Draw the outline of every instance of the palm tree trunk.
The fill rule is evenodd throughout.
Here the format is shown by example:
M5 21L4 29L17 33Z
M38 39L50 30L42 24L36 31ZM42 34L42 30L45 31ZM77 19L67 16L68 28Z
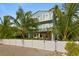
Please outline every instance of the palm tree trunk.
M67 37L65 33L63 39L63 40L67 40Z
M68 28L69 18L66 25L66 27L64 32L64 36L63 39L66 40L67 40L67 38Z

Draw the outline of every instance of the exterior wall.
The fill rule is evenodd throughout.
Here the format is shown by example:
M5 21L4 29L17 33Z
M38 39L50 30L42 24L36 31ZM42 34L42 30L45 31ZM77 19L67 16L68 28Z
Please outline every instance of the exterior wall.
M46 50L53 51L55 51L55 48L57 51L64 52L68 52L65 50L65 46L67 42L68 41L60 41L54 42L56 41L51 41L37 40L24 40L24 44L23 46L23 41L20 39L13 39L7 40L9 39L2 39L4 40L0 41L0 43L8 45L12 45L21 46L34 48ZM56 46L56 48L54 47ZM55 45L55 44L56 44L56 45Z
M53 13L50 11L39 11L31 16L34 18L38 18L39 23L40 22L50 20L52 19Z
M40 22L52 20L53 15L52 11L39 11L35 13L35 15L34 13L32 17L34 18L38 18L39 23ZM51 23L41 24L38 26L38 28L40 31L45 30L47 31L47 28L49 28L53 26L52 21Z
M48 10L40 10L42 11L38 11L32 15L32 18L37 18L40 24L39 23L38 30L39 28L38 32L37 32L35 37L32 38L37 38L41 39L40 37L41 34L43 37L42 39L45 39L48 37L48 40L51 40L51 35L50 34L52 33L48 34L49 28L51 28L53 25L52 21L51 21L53 16L53 12ZM45 37L46 35L47 37ZM38 35L37 36L37 34L38 34ZM50 35L50 36L49 37L49 35Z
M49 28L53 26L53 24L51 23L45 23L47 24L42 24L38 26L39 29L44 30Z

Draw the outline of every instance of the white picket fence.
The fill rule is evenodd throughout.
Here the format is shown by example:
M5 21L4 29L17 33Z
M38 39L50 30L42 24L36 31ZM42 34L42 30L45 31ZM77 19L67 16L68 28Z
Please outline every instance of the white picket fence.
M0 43L2 43L2 44L6 44L6 45L16 45L17 46L31 47L31 48L43 49L43 50L50 50L50 51L54 51L56 50L61 52L66 52L66 50L65 50L65 45L66 45L67 41L58 41L55 43L55 41L46 41L44 42L44 40L24 40L24 45L23 45L23 41L21 39L3 39L2 41L0 41ZM56 44L56 45L55 45Z

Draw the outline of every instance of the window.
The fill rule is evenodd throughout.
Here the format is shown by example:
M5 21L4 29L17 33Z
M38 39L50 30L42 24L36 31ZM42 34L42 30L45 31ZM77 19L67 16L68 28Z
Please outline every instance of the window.
M36 37L36 34L34 34L34 37Z
M42 37L42 34L40 34L40 37Z

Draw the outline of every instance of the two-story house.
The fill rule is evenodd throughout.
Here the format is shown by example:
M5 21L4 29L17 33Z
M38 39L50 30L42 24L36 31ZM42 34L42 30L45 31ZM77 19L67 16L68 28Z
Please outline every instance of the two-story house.
M35 38L42 39L51 40L52 36L52 32L49 30L53 25L53 10L40 10L36 12L32 15L33 18L37 18L39 23L38 30L34 35L33 37Z

